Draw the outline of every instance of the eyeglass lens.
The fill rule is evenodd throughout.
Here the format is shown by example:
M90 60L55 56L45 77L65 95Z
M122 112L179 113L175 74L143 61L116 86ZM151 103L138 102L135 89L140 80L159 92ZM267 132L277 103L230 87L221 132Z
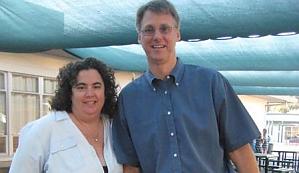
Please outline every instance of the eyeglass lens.
M175 27L171 26L170 26L166 24L164 24L159 27L159 32L164 35L165 35L171 32L173 30L171 29ZM145 35L154 35L154 34L156 31L156 29L152 26L148 26L144 29L140 31Z

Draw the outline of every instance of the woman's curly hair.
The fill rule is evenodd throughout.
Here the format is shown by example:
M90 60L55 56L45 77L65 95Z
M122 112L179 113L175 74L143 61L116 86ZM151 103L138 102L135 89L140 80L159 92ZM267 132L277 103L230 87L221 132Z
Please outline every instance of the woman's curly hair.
M77 83L77 79L78 73L82 70L94 69L98 71L102 78L104 83L105 89L105 102L101 113L107 114L111 119L117 110L117 91L118 85L115 84L114 72L102 62L94 58L90 57L80 61L72 62L59 69L59 73L57 77L58 83L58 89L56 90L54 98L50 102L51 110L58 111L65 111L71 114L72 110L72 99L71 101L72 94L72 90L73 86Z

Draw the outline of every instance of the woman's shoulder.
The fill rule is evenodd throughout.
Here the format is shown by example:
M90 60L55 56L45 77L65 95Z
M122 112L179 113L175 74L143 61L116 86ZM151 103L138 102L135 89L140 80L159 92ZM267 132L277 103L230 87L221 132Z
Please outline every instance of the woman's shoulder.
M20 138L22 138L26 136L35 136L46 135L47 133L53 129L53 125L54 125L56 121L60 120L63 117L67 116L67 113L62 111L53 111L55 112L50 112L44 116L38 119L28 123L21 129L20 134Z

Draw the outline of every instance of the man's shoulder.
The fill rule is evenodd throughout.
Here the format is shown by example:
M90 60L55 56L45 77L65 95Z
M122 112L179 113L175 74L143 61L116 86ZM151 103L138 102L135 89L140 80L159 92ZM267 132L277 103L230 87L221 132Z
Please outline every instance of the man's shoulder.
M144 85L147 85L147 81L148 82L144 74L143 74L134 80L130 82L125 86L124 87L122 90L122 92L134 91L138 89L143 88Z
M190 70L199 71L203 71L209 73L217 73L217 70L211 68L198 65L190 64L184 64L185 68L185 69Z
M215 69L210 68L198 65L189 64L185 64L184 73L186 73L188 75L190 74L192 76L198 75L203 76L208 76L206 77L210 76L209 77L217 75L216 76L220 75L220 73Z

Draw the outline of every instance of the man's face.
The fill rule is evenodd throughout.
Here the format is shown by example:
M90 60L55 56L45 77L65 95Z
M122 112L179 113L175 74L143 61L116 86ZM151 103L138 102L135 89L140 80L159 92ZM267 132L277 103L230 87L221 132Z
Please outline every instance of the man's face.
M144 50L148 58L149 64L161 64L169 62L172 58L176 58L175 48L176 42L180 40L180 33L177 24L171 14L157 13L150 11L146 11L141 22L141 26L140 31L138 34L138 39L139 43L141 43Z

